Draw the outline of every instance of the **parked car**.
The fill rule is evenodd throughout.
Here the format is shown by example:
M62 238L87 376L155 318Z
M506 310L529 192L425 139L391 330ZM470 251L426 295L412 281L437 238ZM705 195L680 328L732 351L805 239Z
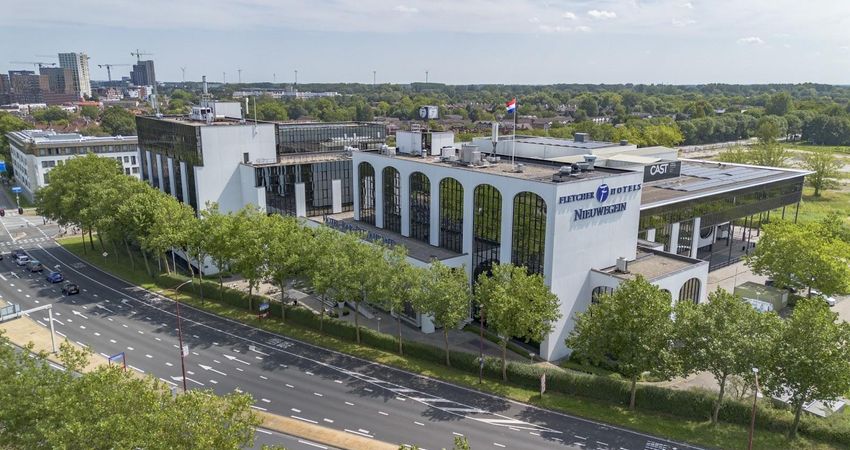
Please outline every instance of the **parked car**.
M813 289L812 289L811 293L813 297L814 296L822 298L830 307L835 306L837 301L835 297L826 295L817 290Z
M25 255L19 255L15 260L16 264L19 266L25 266L29 263L30 259L29 256Z
M28 271L31 272L42 272L44 269L44 267L40 261L36 260L32 259L34 260L29 260L29 261L26 266Z
M52 271L47 275L46 280L51 283L58 283L64 281L64 277L60 272L56 271Z
M17 261L17 259L21 256L27 255L26 254L26 252L21 248L12 251L11 253L13 260Z
M68 282L64 285L62 289L62 293L65 295L70 295L79 294L79 288L77 284Z

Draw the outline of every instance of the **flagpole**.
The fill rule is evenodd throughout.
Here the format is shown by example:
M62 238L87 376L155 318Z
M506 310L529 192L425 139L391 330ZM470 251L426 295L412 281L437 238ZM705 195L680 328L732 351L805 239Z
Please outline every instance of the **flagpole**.
M514 121L513 128L512 151L512 157L511 161L512 165L512 170L516 170L515 159L515 145L516 137L517 119L518 103L516 103L516 99L514 99L515 103L514 105L513 116Z

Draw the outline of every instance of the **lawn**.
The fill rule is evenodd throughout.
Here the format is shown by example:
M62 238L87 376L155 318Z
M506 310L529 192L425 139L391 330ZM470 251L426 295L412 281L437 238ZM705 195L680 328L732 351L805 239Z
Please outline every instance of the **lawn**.
M153 278L146 274L141 259L137 258L136 270L131 269L127 256L103 258L100 250L84 252L80 237L71 237L62 240L62 245L86 261L127 281L216 314L323 347L413 372L546 408L574 415L597 420L650 434L709 447L729 449L746 448L748 431L745 427L727 424L711 425L707 422L689 421L670 416L631 411L605 403L554 393L548 393L541 397L538 391L513 386L486 379L479 385L477 375L429 362L367 347L325 335L313 330L290 323L283 324L275 318L258 321L255 314L214 301L209 298L204 302L190 290L172 291L176 285L174 276ZM769 450L783 448L822 450L837 448L829 445L798 438L790 442L780 433L757 429L753 448Z
M786 144L786 148L790 150L796 150L829 153L850 155L850 147L846 146L836 146L814 145L806 143L794 143L790 144Z
M798 221L803 222L817 221L822 219L827 216L830 212L837 212L847 219L844 220L850 225L850 192L832 190L822 191L819 197L813 196L814 188L805 187L803 193L803 199L800 206ZM789 207L786 207L786 217L788 219ZM793 213L793 208L789 208L792 215Z

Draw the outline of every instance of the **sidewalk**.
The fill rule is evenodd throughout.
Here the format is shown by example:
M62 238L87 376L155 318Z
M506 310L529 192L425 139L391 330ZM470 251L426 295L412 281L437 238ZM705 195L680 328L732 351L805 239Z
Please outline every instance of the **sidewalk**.
M374 317L369 318L362 314L359 319L360 326L395 336L398 334L396 318L390 314L372 307L368 307L368 313ZM402 319L402 336L404 341L413 341L428 344L443 349L445 345L443 331L439 329L429 334L423 333L406 321ZM452 350L478 354L480 350L480 342L478 334L459 330L449 330L449 345ZM288 298L297 300L299 305L303 306L318 314L320 310L320 300L305 290L294 288L291 283L286 293ZM263 283L254 291L259 295L264 295L276 301L280 300L280 290L275 286L268 283ZM483 350L485 355L501 359L501 350L499 346L485 338L483 344ZM234 276L229 281L225 281L225 286L247 293L247 283L241 278ZM507 354L508 360L517 361L530 361L526 355L519 355L509 350ZM349 313L341 319L350 323L354 323L353 309L349 308Z

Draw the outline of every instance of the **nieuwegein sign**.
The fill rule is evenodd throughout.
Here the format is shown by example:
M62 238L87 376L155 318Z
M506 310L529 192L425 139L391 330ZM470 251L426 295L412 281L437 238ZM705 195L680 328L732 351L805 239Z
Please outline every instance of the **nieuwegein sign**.
M647 182L670 178L678 177L680 175L681 167L681 162L677 161L667 161L665 162L660 162L648 165L644 167L644 176L643 181Z

